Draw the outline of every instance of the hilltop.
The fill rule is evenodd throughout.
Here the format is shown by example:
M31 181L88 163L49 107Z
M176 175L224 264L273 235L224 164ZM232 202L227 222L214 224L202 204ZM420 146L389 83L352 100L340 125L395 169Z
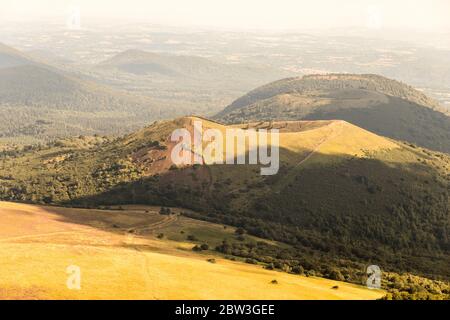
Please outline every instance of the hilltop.
M450 153L450 118L436 102L408 85L376 75L332 74L328 75L313 75L296 78L289 78L270 83L253 90L235 101L216 116L217 119L230 123L277 120L327 120L338 119L347 121L375 133L395 139L407 141L427 148Z
M197 211L194 217L241 227L251 234L287 243L295 247L290 259L303 259L307 265L339 265L339 259L361 263L381 264L385 269L448 278L449 248L449 183L450 161L448 155L382 137L343 121L289 121L252 123L233 126L244 129L255 128L280 129L280 168L277 175L261 177L258 165L200 165L177 167L170 161L170 153L174 145L169 138L174 129L185 128L192 132L193 121L203 121L204 128L214 128L224 131L228 126L201 118L188 117L169 121L159 121L141 130L118 139L86 143L61 141L47 147L28 150L2 152L0 198L8 200L83 206L134 204L156 204L168 206L183 206Z
M138 50L127 50L127 51L120 53L101 63L99 66L103 68L116 68L124 72L136 74L153 74L163 76L194 76L206 72L213 72L218 71L219 65L205 58L190 56L180 56L164 54L160 54Z
M287 75L287 73L280 70L271 68L267 66L231 64L220 63L204 57L184 55L173 55L161 53L156 53L139 50L128 50L112 57L98 65L98 69L103 70L117 70L126 73L137 75L170 78L181 81L200 82L206 85L212 85L207 81L214 81L228 84L231 79L239 82L241 86L245 86L245 82L254 83L258 78L258 82L267 81L283 75Z

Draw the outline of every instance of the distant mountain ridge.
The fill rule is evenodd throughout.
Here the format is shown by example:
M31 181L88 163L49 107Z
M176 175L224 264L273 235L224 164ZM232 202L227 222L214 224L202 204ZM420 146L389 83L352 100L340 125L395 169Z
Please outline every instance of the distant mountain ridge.
M87 79L83 79L76 75L53 66L34 60L19 51L4 45L0 44L0 111L3 115L0 119L0 137L11 141L23 143L32 143L46 141L65 136L103 134L122 134L138 128L150 121L160 119L175 114L182 115L183 109L176 104L163 107L158 101L149 97L131 93L110 87Z
M35 63L35 61L23 53L4 44L0 43L0 69L3 68L15 67L17 66L33 64Z
M223 81L223 79L234 78L242 80L248 78L255 78L258 76L263 79L269 78L273 78L273 74L277 74L280 78L283 74L288 76L288 73L277 69L273 69L267 66L231 64L226 64L217 62L204 57L185 55L175 55L163 53L156 53L133 49L125 51L114 56L99 64L97 68L104 69L117 69L123 72L139 75L151 75L167 77L189 78L193 79Z
M438 103L421 92L400 82L376 75L334 74L314 75L279 80L255 89L235 101L218 114L215 118L230 123L266 120L322 120L339 119L347 121L378 134L397 139L408 141L428 148L446 152L450 152L450 118L440 107Z
M0 69L0 101L2 104L17 105L45 106L57 109L70 109L80 111L93 111L116 110L127 105L126 99L132 100L135 97L128 95L98 84L86 80L82 80L50 67L42 65L25 65L8 68Z

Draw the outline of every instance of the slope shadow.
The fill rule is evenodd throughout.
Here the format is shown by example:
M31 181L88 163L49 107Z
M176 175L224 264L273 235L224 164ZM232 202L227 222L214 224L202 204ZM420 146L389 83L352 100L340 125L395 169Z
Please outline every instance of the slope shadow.
M397 97L388 97L389 102L368 107L358 108L354 107L332 111L331 105L321 106L311 113L304 117L305 120L328 120L337 119L344 120L377 134L387 136L394 139L407 141L429 149L450 153L450 117L440 112Z

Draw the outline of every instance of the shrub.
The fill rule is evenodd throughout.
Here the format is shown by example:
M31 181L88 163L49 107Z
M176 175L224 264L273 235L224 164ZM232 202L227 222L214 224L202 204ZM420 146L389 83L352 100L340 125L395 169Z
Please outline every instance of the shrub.
M274 270L274 264L272 263L269 264L264 267L264 268L268 270Z
M311 275L311 277L316 275L315 271L313 270L309 270L306 272L306 276L310 277Z
M278 269L282 269L283 268L283 264L281 262L277 261L275 261L274 266L274 268Z
M299 265L300 266L295 266L292 268L292 272L296 274L300 274L300 275L304 274L304 269L303 267Z
M333 280L341 281L345 281L345 278L340 271L336 269L333 269L328 272L328 278L329 278Z
M193 235L188 235L187 238L187 240L192 241L198 241L198 239Z
M162 215L169 215L171 214L171 210L170 208L162 207L161 206L159 213Z

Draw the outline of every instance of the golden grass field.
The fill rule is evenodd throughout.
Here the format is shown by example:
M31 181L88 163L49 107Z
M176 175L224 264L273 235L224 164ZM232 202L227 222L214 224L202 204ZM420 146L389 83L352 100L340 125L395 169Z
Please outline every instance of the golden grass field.
M301 276L266 270L259 266L230 261L210 254L198 254L191 251L193 244L186 242L180 234L182 230L187 234L194 232L211 240L215 235L221 239L232 234L234 229L177 216L160 216L156 207L124 206L124 210L90 210L36 206L4 202L0 202L0 299L377 299L384 295L383 291L371 290L360 286L318 278ZM66 284L69 274L65 272L70 265L79 266L81 271L81 290L70 290ZM155 236L162 231L166 235L164 239L159 239ZM206 262L211 257L216 258L216 263ZM278 284L271 284L271 280L277 280ZM339 289L331 289L338 284Z

